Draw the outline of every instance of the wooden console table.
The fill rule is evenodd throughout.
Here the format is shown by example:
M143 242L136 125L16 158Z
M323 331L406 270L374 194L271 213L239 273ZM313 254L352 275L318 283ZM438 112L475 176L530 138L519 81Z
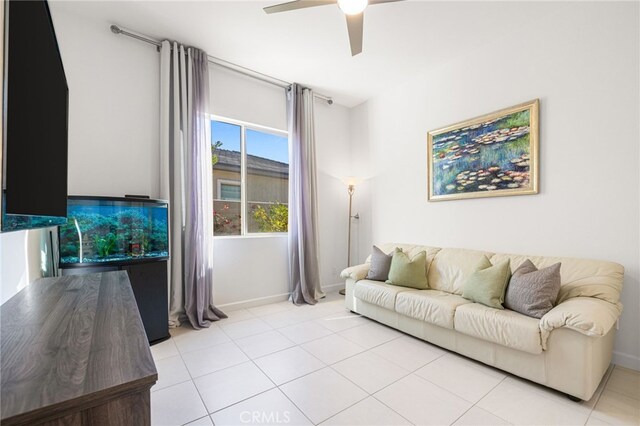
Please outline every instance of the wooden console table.
M0 307L1 375L1 400L0 421L3 426L16 425L150 425L150 389L157 380L157 373L127 274L123 271L40 279L28 286Z

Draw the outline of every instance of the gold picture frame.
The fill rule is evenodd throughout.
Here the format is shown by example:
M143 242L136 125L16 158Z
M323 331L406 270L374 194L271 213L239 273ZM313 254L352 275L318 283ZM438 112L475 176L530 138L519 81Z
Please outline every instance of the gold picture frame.
M539 99L530 101L428 132L427 141L427 185L428 201L436 201L503 196L538 194L539 190Z

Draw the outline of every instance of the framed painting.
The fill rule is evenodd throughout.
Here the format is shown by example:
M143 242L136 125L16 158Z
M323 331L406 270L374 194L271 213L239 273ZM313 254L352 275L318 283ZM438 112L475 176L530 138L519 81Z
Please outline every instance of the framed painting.
M528 102L429 132L427 146L428 201L532 194L538 193L538 130L539 100Z

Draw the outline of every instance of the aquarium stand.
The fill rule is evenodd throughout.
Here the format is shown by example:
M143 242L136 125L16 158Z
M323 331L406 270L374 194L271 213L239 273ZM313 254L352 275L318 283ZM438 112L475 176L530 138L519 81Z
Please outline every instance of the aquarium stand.
M70 275L83 275L93 273L115 271L123 271L127 272L148 340L151 345L161 342L170 338L168 326L168 288L167 259L158 260L154 259L142 259L116 263L106 263L102 265L94 263L90 264L60 265L63 276Z

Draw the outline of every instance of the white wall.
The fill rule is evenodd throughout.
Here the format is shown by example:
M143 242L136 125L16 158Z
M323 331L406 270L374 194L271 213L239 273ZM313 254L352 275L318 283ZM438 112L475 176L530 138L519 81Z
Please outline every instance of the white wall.
M8 233L0 234L0 304L4 303L19 291L29 284L27 256L26 251L27 231L17 231Z
M570 3L541 22L524 22L519 36L500 39L421 77L419 81L408 81L389 90L357 109L368 123L368 143L354 154L354 162L370 154L373 171L371 240L376 241L412 242L438 246L483 249L492 251L580 257L610 260L623 264L626 269L622 301L625 306L615 347L615 362L640 369L640 317L639 116L639 62L638 3ZM540 195L427 203L426 198L426 137L427 131L535 98L540 98Z
M51 8L70 89L69 134L69 193L75 195L103 195L146 194L156 198L159 194L159 56L155 49L147 44L126 37L113 35L108 28L111 22L73 13L71 5L52 1ZM318 160L321 226L328 226L345 239L333 240L333 233L321 236L321 280L324 285L340 282L337 275L346 263L346 196L336 181L347 173L348 155L348 110L335 104L331 107L316 101L317 117ZM217 304L222 305L282 294L288 292L286 236L231 239L218 238L214 243L215 274L214 295ZM214 114L286 130L286 107L283 89L214 66L210 68L212 108Z
M12 297L18 292L36 279L41 277L41 238L49 230L30 230L28 231L19 231L0 234L0 304L4 303Z
M51 2L50 6L69 86L69 179L68 190L70 195L89 195L122 196L132 194L159 196L159 54L150 45L128 38L115 36L109 29L110 22L77 15L64 3Z

